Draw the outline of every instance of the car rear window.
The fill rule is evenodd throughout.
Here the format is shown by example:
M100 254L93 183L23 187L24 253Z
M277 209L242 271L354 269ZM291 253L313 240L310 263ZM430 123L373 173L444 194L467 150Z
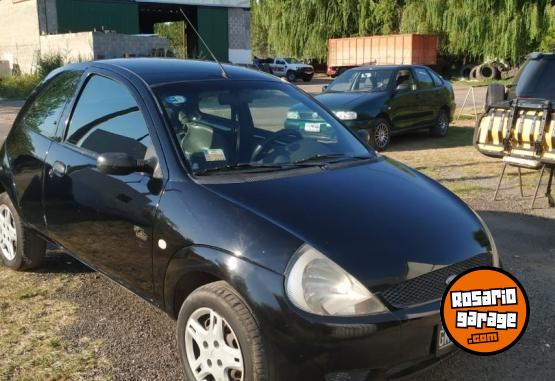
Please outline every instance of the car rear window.
M533 60L534 59L528 61L521 71L517 80L516 93L518 97L531 98L543 98L555 100L555 81L553 80L555 77L555 58L548 58Z

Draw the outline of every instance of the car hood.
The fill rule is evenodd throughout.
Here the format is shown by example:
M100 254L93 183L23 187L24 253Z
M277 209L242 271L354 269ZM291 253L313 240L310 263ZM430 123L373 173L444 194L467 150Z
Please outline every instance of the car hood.
M406 280L488 251L487 234L477 216L459 199L440 185L406 166L389 159L380 158L373 162L326 170L313 174L282 177L267 180L236 183L206 185L216 193L284 229L300 240L316 248L374 290ZM294 253L283 253L289 257Z
M336 111L351 110L363 104L367 105L369 103L383 103L386 97L385 93L380 92L374 93L370 93L366 92L362 93L358 92L331 92L329 93L324 93L316 96L315 98L330 109Z

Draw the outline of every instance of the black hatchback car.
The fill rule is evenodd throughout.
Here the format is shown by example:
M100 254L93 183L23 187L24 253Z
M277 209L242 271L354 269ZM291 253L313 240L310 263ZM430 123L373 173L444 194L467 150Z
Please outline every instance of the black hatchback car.
M1 150L0 251L4 264L17 271L41 265L47 241L57 244L79 259L177 318L178 351L187 380L359 380L433 362L453 352L453 346L441 339L440 300L449 278L471 267L500 264L494 243L482 220L456 196L416 171L376 153L310 97L290 85L263 73L231 66L221 67L214 63L155 59L133 59L77 64L54 71L27 100ZM304 134L286 127L289 110L302 104L330 126L324 134Z
M455 112L454 94L451 84L428 67L416 65L392 65L376 66L372 65L349 69L324 88L324 93L315 97L329 108L348 126L357 130L366 129L369 133L369 144L380 152L387 148L393 135L419 129L429 129L431 135L437 137L447 136L449 124Z

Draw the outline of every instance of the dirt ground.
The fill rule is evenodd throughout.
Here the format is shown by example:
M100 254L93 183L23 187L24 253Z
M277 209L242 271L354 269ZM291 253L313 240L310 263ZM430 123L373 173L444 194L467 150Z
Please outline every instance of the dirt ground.
M36 273L18 274L0 268L0 380L72 379L157 380L180 380L181 374L175 352L175 323L160 311L69 257L53 252L45 268ZM538 173L530 171L522 172L526 198L519 197L517 171L512 169L502 185L499 201L492 201L492 196L501 167L499 162L481 155L471 146L473 121L463 121L451 127L448 138L435 139L422 132L394 138L386 155L418 169L453 191L478 211L491 228L505 268L520 280L528 293L531 305L530 322L526 333L519 343L505 353L491 357L474 356L461 353L429 369L407 378L411 380L470 380L477 379L500 380L552 380L555 375L555 330L552 319L555 312L555 234L555 209L548 208L546 198L540 197L534 210L529 210L530 198ZM0 104L0 136L4 136L18 104ZM27 314L23 325L15 313L37 303L43 308L40 312ZM11 282L26 286L22 291L14 292L5 286Z

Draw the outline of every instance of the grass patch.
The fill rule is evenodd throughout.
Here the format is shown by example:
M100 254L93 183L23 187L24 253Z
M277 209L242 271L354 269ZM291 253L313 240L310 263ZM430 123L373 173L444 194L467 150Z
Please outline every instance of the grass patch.
M25 75L5 77L0 78L0 98L13 99L26 99L32 91L37 85L40 81L40 76L32 74L34 75Z
M45 380L108 380L108 376L100 375L109 364L107 360L98 354L101 342L81 339L77 345L64 341L60 330L73 323L76 316L76 305L55 298L55 294L62 289L78 289L80 282L70 275L60 275L52 276L29 273L17 273L0 266L0 338L0 380L16 380L20 381Z

